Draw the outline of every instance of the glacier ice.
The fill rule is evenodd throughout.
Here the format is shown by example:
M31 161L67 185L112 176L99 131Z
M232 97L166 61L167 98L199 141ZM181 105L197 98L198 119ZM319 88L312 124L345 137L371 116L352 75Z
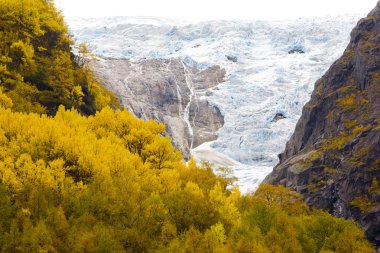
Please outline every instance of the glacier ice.
M225 82L219 84L217 88L207 91L204 97L212 104L218 106L225 118L225 124L220 130L218 139L211 143L205 143L192 151L196 158L209 160L217 165L231 166L239 180L238 184L242 192L253 191L278 161L277 154L283 151L286 142L289 138L301 113L303 105L308 101L315 82L342 53L349 40L349 34L360 16L352 15L349 16L305 18L289 21L215 21L196 23L189 23L156 18L143 18L121 17L91 19L79 18L66 19L77 42L87 42L96 56L137 59L148 59L155 58L164 59L180 57L187 66L203 69L213 65L219 65L226 69L228 75ZM292 49L303 50L304 54L287 54ZM278 112L284 115L282 119L276 121L272 120ZM228 61L226 55L237 57L237 62Z

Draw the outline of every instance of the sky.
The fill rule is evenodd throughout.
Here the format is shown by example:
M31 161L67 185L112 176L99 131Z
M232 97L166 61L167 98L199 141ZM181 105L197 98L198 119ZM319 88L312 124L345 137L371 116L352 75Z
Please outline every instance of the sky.
M58 6L63 12L65 16L69 17L73 16L86 17L121 16L151 16L192 21L219 20L253 20L257 19L272 20L291 19L302 17L348 14L366 14L375 7L377 0L185 0L84 0L55 0Z

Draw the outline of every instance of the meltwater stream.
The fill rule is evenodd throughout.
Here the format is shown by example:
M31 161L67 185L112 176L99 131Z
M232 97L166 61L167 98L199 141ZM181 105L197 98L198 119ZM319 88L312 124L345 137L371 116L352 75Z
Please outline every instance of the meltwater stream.
M76 40L88 43L93 53L98 56L134 59L160 59L181 58L184 63L184 70L195 65L199 69L214 65L219 65L227 70L226 81L207 91L204 98L218 107L224 116L225 125L220 129L218 139L210 143L205 143L191 151L198 160L208 160L217 165L230 166L239 180L238 184L242 192L248 192L255 189L278 161L277 155L283 151L286 143L293 131L304 104L308 101L315 82L343 52L349 40L350 31L359 19L360 15L350 16L309 18L290 21L254 21L250 22L226 21L213 21L194 24L154 18L134 18L120 17L95 19L69 18L67 21ZM188 119L187 108L184 108L183 117ZM191 90L191 79L187 81Z

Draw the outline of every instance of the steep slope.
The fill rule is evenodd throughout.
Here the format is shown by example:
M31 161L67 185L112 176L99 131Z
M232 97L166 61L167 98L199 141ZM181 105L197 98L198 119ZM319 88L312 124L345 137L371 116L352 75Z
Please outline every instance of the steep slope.
M190 64L186 60L176 59L144 59L132 61L127 59L98 58L94 66L99 77L109 89L117 94L124 107L138 117L147 120L152 119L166 124L168 133L172 138L173 144L180 149L186 158L190 158L190 150L205 142L212 141L217 138L217 131L224 125L224 119L217 107L211 105L205 98L207 90L215 87L224 80L225 70L216 65L202 70Z
M334 63L323 77L317 81L311 99L303 109L302 115L291 138L287 143L285 151L279 155L280 162L265 181L274 184L280 184L291 188L302 194L306 202L313 207L322 208L339 217L354 219L362 225L366 232L369 239L380 245L380 190L378 182L380 181L380 2L376 8L365 18L360 21L351 33L351 40L342 57Z
M39 0L26 0L22 1L6 0L0 0L0 88L13 100L13 111L47 113L51 116L55 114L60 104L68 108L74 108L87 115L91 114L107 105L118 106L118 102L113 94L106 90L96 81L92 72L87 66L86 61L71 53L74 43L68 33L68 29L61 14L54 6L53 1Z

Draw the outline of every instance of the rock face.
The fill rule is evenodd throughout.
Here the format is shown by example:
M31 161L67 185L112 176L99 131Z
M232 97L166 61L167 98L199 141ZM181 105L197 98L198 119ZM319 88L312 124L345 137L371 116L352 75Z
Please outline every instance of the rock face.
M209 104L205 97L207 91L215 87L224 80L225 70L218 66L214 66L201 70L187 65L180 59L156 59L132 61L127 59L99 58L95 63L95 70L107 87L119 96L123 106L140 118L147 120L152 119L166 124L168 133L171 137L175 146L180 149L187 159L191 149L205 142L215 140L217 136L217 130L223 126L224 119L218 108Z
M302 194L305 200L310 206L323 209L337 216L355 220L365 229L368 239L380 246L380 190L379 186L380 178L380 1L374 10L365 18L359 21L351 34L351 40L342 57L334 63L324 76L315 84L315 88L310 101L305 106L301 117L291 138L287 143L285 151L279 155L280 161L273 171L265 180L268 183L284 185L293 189Z
M286 119L286 117L283 113L279 112L281 113L276 113L276 114L272 120L272 122L276 122L282 119Z
M297 53L304 54L305 52L301 49L291 49L293 50L289 50L288 53L288 54L292 54Z
M230 55L226 55L226 57L229 61L234 62L236 63L238 60L239 59L235 56Z

